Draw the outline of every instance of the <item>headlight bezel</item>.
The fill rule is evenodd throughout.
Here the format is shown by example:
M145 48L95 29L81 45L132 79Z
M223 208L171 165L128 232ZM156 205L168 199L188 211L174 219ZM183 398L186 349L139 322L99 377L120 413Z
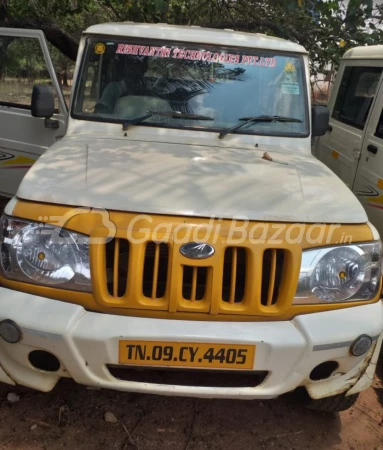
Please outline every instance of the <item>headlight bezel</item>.
M0 218L0 275L11 281L22 282L38 286L89 293L93 291L90 271L89 236L64 228L56 227L52 225L15 217L4 214ZM53 271L44 271L32 266L31 261L27 261L22 251L26 232L30 232L29 241L32 246L29 256L33 253L33 238L36 248L39 244L38 237L49 238L48 247L44 249L49 253L49 246L61 250L66 247L72 255L72 261L63 258L61 268L65 269L61 274L61 278L50 277ZM48 257L56 256L52 250ZM32 259L36 260L35 255L32 255ZM58 267L58 274L61 267ZM46 256L44 251L44 261ZM72 272L72 277L68 276Z
M295 296L292 305L305 306L323 304L329 305L334 304L361 302L368 302L374 300L377 296L381 287L382 267L382 244L380 240L361 242L349 244L343 244L312 248L303 250L302 255L301 267ZM340 254L346 250L350 250L360 255L360 258L365 260L366 265L363 271L367 273L367 280L365 275L363 281L357 290L351 295L334 300L332 293L342 287L342 283L335 287L323 288L328 290L331 294L326 298L317 296L309 283L316 268L324 258L331 253L336 253L338 250ZM368 291L368 283L370 283L370 288Z

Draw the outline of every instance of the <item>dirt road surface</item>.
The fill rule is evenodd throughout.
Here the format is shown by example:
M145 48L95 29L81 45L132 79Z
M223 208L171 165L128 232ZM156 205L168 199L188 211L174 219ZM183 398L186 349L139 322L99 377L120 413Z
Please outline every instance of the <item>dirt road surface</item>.
M0 384L0 449L17 450L51 450L67 448L73 450L125 450L129 449L152 450L164 449L168 450L269 449L314 449L383 450L383 382L376 377L374 387L363 393L353 408L339 414L327 414L306 410L288 397L266 401L247 401L209 400L154 396L99 390L90 390L69 380L62 380L51 393L40 393L24 388L16 388ZM9 393L19 394L19 401L11 403L6 399ZM112 413L117 419L116 423L105 422L105 413Z
M207 450L230 449L240 450L276 449L301 450L306 449L325 450L329 449L352 450L383 450L383 354L372 388L362 393L358 401L352 409L339 414L324 414L305 409L288 396L276 400L256 401L209 400L154 396L99 390L90 390L83 386L76 385L72 380L62 380L51 393L42 393L20 387L14 387L0 383L0 449L15 450L53 450L67 448L71 450L162 450ZM105 420L105 413L112 413L117 422L112 423ZM17 394L19 400L12 404L7 398L10 393Z

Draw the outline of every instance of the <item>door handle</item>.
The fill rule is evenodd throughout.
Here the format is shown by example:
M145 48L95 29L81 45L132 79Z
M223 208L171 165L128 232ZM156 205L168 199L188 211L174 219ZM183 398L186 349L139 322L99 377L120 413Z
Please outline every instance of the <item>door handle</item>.
M370 145L367 146L367 151L373 154L377 154L378 148L375 146L370 144Z

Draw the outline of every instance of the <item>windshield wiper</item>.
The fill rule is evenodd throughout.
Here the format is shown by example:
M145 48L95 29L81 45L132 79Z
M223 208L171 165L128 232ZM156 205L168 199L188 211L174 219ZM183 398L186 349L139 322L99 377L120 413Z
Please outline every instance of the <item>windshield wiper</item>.
M142 116L129 120L123 121L123 131L126 131L130 125L136 125L155 115L158 115L170 117L177 119L203 120L211 121L215 119L212 117L194 114L183 113L178 111L148 111L146 115Z
M236 125L232 127L220 132L219 139L223 139L227 134L232 133L237 130L250 123L254 124L260 122L287 122L302 123L302 120L290 117L278 116L274 116L263 115L259 116L249 117L244 117L237 119L244 122Z

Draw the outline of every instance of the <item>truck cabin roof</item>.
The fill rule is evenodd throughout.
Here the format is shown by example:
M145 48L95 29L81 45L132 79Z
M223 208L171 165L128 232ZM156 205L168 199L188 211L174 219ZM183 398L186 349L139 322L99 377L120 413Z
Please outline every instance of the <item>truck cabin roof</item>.
M88 28L84 33L90 35L100 35L137 38L145 38L158 40L184 42L191 42L199 44L209 44L225 46L232 46L248 48L255 48L285 52L292 52L296 53L307 54L307 52L301 45L279 38L257 33L238 32L230 29L213 29L196 26L178 26L158 23L154 24L127 22L120 23L108 23L95 25Z
M344 54L343 59L347 60L350 59L383 59L383 45L375 45L373 46L360 46L349 50Z

